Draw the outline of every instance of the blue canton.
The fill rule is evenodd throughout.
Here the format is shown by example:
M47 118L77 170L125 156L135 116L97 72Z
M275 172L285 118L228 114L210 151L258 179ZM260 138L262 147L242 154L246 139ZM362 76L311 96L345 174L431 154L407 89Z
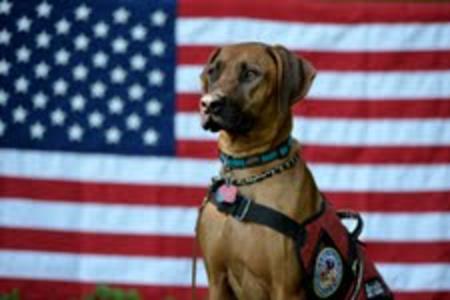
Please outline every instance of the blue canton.
M0 0L0 148L11 148L85 152L95 152L125 154L174 155L174 100L175 46L174 29L176 5L175 1L113 1L107 0L85 1L68 1L32 0L22 1Z

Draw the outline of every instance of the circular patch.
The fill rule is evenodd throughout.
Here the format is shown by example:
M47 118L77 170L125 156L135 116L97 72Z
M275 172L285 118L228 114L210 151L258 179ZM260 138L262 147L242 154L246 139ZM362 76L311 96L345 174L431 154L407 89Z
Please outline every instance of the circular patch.
M343 263L341 258L338 252L333 248L325 247L318 254L314 268L314 274L313 283L314 291L317 296L322 299L327 298L335 293L338 289L341 283L343 276Z

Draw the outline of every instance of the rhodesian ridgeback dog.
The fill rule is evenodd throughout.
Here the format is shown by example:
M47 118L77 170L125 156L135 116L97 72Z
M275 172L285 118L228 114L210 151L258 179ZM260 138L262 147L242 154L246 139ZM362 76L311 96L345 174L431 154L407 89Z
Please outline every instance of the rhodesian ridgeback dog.
M230 202L236 201L236 193L259 204L279 212L300 224L319 212L324 201L306 164L298 155L300 148L298 143L290 138L293 122L291 107L305 97L317 73L311 63L280 46L270 46L258 43L243 43L216 49L211 55L201 75L203 94L200 103L200 111L203 129L219 133L218 144L220 151L226 157L255 159L262 153L268 153L259 163L237 168L229 167L225 163L220 176L232 182L241 182L232 189L228 188L221 197ZM309 299L306 288L301 284L306 274L300 265L294 240L266 226L243 221L219 210L210 198L215 195L210 192L202 206L197 225L197 239L203 253L208 277L209 299L214 300L246 299L273 299L278 300ZM270 159L270 151L290 140L285 156ZM331 260L332 267L335 262Z

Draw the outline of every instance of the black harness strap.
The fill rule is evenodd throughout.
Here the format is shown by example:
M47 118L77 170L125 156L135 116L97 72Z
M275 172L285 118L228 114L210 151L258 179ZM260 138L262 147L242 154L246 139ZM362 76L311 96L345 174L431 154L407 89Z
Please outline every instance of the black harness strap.
M304 241L306 232L304 226L287 216L269 207L261 205L253 201L238 194L234 202L233 203L221 202L217 201L214 192L216 191L212 191L212 197L209 197L210 201L222 212L230 215L240 221L257 223L258 224L267 226L297 241Z

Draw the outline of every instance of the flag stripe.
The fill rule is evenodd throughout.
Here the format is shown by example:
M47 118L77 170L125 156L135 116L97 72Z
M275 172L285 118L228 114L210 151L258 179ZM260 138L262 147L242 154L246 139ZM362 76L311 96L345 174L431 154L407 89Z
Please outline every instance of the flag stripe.
M168 285L190 286L191 259L177 258L166 258L160 257L156 258L85 254L75 254L29 251L17 251L0 250L0 264L6 267L0 270L0 277L16 278L20 277L27 278L89 282L104 282L133 284ZM450 291L450 264L392 264L382 263L377 266L393 290L404 291L418 291L422 290L435 291ZM203 264L200 260L198 264L197 281L200 286L206 286L206 277ZM411 274L407 279L403 274Z
M358 52L354 51L348 52L318 51L298 50L295 53L304 57L314 64L315 68L320 71L400 71L441 70L448 70L450 67L450 61L448 58L450 54L450 50L421 51L409 52L411 51L377 52ZM177 58L178 65L201 65L205 64L209 55L216 48L212 46L191 46L186 45L178 47Z
M129 205L147 205L187 207L198 207L206 194L206 186L201 188L177 186L162 186L135 184L121 184L54 180L40 180L34 179L1 177L2 185L0 189L0 198L22 198L52 201L59 201L80 203L117 204L125 203ZM322 191L327 198L338 208L352 209L356 211L377 212L450 212L450 205L447 201L450 197L450 191L444 192L409 192L399 193L374 192L370 193L366 192L353 193L345 192L332 192ZM84 197L79 197L81 192Z
M306 99L292 107L295 116L314 117L347 118L365 118L369 119L386 118L450 118L450 103L449 99L429 99L413 100L397 99L369 100L365 99L359 100L327 99L323 100L319 99ZM199 109L199 104L200 94L178 94L176 104L178 112L197 112Z
M416 163L422 164L423 163L446 163L450 162L450 147L444 146L429 147L421 146L412 146L408 147L396 146L372 146L368 147L360 146L328 146L309 144L304 144L300 141L302 145L301 155L307 162L324 163L341 163L364 164L380 164L395 163L399 164ZM181 157L190 157L214 159L218 157L217 142L213 141L204 142L196 140L180 140L177 144L177 154Z
M0 171L0 175L8 177L33 177L43 179L92 181L108 183L122 183L127 182L131 184L149 184L168 186L183 186L206 187L219 168L217 160L156 158L150 157L127 157L115 155L87 155L72 153L0 150L3 161ZM365 165L311 163L309 165L321 190L332 192L370 191L397 192L434 192L450 190L450 184L448 180L450 172L450 164L425 164L405 165L399 164L375 165L363 164ZM58 165L62 162L66 169L62 170ZM196 176L191 175L190 170L196 170Z
M337 119L317 118L294 117L294 126L292 135L300 140L304 145L308 144L342 146L450 146L450 119L443 118L427 119L365 119L341 118ZM217 135L207 132L200 127L201 122L199 113L178 113L176 117L177 121L175 129L175 134L179 140L217 140Z
M318 22L325 23L349 23L357 25L363 20L368 23L383 22L383 23L418 22L427 22L448 21L450 17L449 12L450 8L449 4L410 3L398 2L390 3L376 2L378 3L356 2L341 2L337 5L326 1L313 2L307 1L295 1L291 0L277 2L275 6L272 0L252 0L243 2L238 0L229 0L225 2L214 3L214 6L210 1L204 0L181 0L179 3L179 15L188 17L202 17L206 16L215 17L220 17L233 16L291 21L309 22L314 23Z
M172 257L192 257L194 238L190 237L157 236L151 235L145 236L137 235L67 232L47 230L7 228L2 232L3 242L1 248L12 250L25 250L74 253L137 256L149 257L153 256ZM423 242L419 243L401 242L374 242L365 242L366 248L371 259L378 262L409 263L450 263L450 258L447 254L450 250L450 242Z
M1 212L9 212L0 214L0 224L5 227L18 228L32 228L49 230L109 233L147 235L193 236L197 214L197 208L177 207L164 207L145 205L122 205L116 204L104 205L100 204L46 201L18 198L2 198ZM450 213L378 213L362 213L365 225L362 235L363 240L390 241L450 241L450 233L447 229L450 225ZM81 222L78 216L82 210L83 216ZM414 228L407 224L415 224ZM49 215L54 217L48 219Z
M281 44L292 50L329 51L415 51L448 50L450 46L450 39L440 38L434 38L438 35L450 36L450 23L436 22L423 24L415 23L392 24L378 23L371 24L363 23L357 25L312 23L298 23L234 17L227 17L216 19L209 17L180 17L175 28L178 46L191 45L221 45L248 41L251 36L253 41L271 44Z
M359 100L366 99L370 100L393 99L406 99L410 100L419 99L450 99L450 85L446 84L450 81L450 71L447 70L443 71L427 71L405 72L400 71L380 72L336 72L326 71L318 73L308 94L309 99L316 98L324 100L328 99L333 100ZM177 93L200 93L200 82L198 79L203 66L193 65L183 65L177 68L176 75L176 89Z

